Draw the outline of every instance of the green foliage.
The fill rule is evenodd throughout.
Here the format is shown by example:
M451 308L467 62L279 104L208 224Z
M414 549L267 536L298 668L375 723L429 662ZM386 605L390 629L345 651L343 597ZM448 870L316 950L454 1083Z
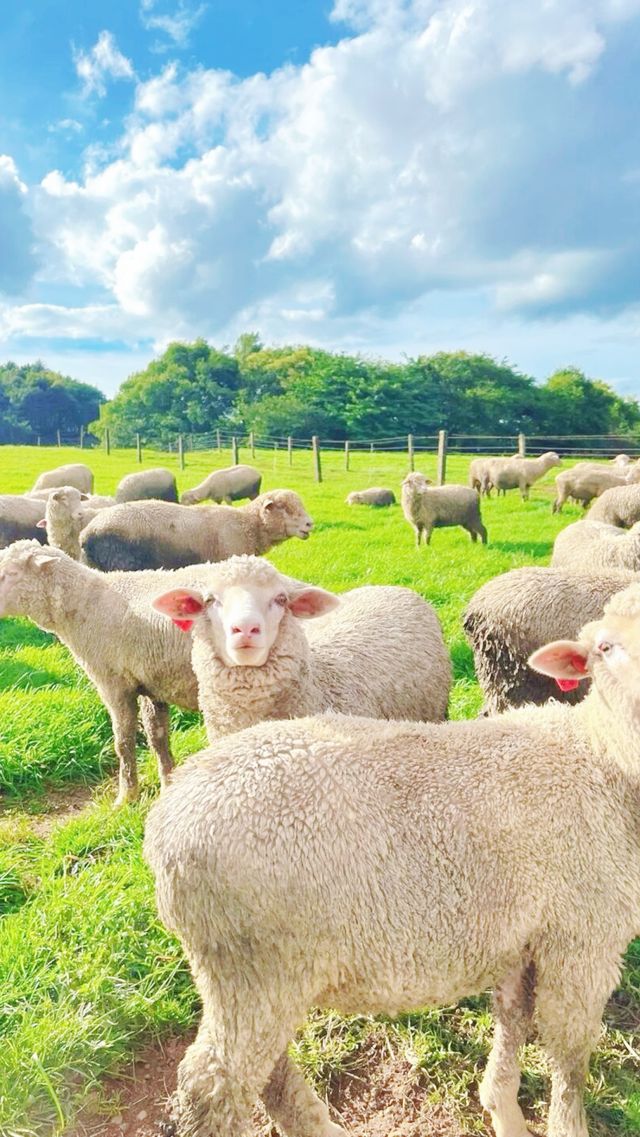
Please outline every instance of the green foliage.
M86 427L96 416L106 397L97 388L51 371L41 361L21 366L11 362L0 367L0 443L15 442L32 442L40 435L44 441L54 441L58 429L62 435L78 435L81 427Z

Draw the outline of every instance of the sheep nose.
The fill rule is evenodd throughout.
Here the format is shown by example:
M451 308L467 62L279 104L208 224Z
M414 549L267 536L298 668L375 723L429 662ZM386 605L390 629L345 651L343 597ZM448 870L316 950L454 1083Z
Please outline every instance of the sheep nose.
M261 626L258 624L252 624L248 621L241 624L233 625L231 628L231 634L236 635L253 636L261 634Z

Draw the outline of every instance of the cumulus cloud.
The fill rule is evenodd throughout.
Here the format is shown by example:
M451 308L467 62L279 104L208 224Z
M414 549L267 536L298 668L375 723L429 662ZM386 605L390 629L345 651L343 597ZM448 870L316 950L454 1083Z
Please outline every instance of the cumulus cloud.
M74 61L77 74L83 85L83 95L95 94L100 97L106 96L108 79L134 80L133 64L119 51L114 37L111 32L104 30L99 33L97 43L87 52L74 49Z
M20 180L13 158L0 154L0 292L10 295L19 295L28 284L35 270L34 240L27 208L28 187Z
M333 15L349 29L338 45L316 49L306 64L240 80L227 72L200 69L184 72L174 63L135 88L134 110L125 123L114 157L92 154L82 177L74 181L53 170L32 195L49 278L102 289L124 322L146 336L218 335L237 325L286 328L288 337L341 334L345 328L393 319L433 295L464 306L471 295L488 310L529 319L574 312L614 313L640 300L637 171L633 110L620 92L635 75L627 23L640 17L640 0L533 0L525 7L508 0L337 0ZM133 69L103 32L86 65L83 80L100 94L107 76L132 79Z

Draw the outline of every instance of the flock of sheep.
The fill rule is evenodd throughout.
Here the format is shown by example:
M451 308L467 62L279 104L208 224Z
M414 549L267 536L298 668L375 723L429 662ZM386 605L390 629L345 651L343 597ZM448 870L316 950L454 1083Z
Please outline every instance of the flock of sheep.
M149 471L124 478L113 500L95 497L89 468L71 465L41 476L30 494L0 497L0 616L25 615L60 638L95 685L110 714L119 762L119 803L137 795L136 732L138 713L159 766L162 791L146 822L145 855L155 875L159 914L183 942L203 1004L201 1027L181 1065L168 1128L181 1137L242 1137L259 1096L273 1120L291 1137L347 1137L288 1057L287 1046L313 1005L350 1014L393 1014L494 989L495 1038L479 1094L499 1137L528 1137L518 1100L518 1052L534 1025L553 1067L548 1137L587 1137L582 1086L606 1001L617 981L623 951L640 929L640 582L640 492L635 464L613 464L580 464L558 476L559 499L597 497L589 516L560 532L550 568L520 568L487 582L468 603L464 623L485 697L486 715L474 721L445 722L453 672L440 625L433 607L411 589L392 586L359 587L340 597L279 572L259 555L288 537L308 538L313 524L297 494L285 489L260 494L260 472L247 466L217 472L178 500L170 471ZM434 527L459 524L486 543L479 494L518 488L526 500L532 483L560 460L552 452L537 459L474 460L468 486L433 486L418 472L407 475L401 503L419 543ZM210 746L172 771L168 705L202 709ZM391 504L375 497L392 492L375 486L366 504ZM191 507L206 499L228 504Z

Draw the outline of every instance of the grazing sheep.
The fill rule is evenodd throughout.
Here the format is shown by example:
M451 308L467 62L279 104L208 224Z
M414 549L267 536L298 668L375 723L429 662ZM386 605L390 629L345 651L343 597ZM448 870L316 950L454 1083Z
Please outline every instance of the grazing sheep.
M505 458L477 458L472 460L469 467L468 482L469 486L482 495L490 496L492 485L490 479L490 468L492 463L505 462L509 460Z
M551 643L533 655L531 666L567 685L592 676L592 689L580 707L525 708L496 718L441 724L381 723L368 719L331 716L263 724L221 741L187 760L148 815L144 852L155 876L159 916L182 941L203 1005L200 1030L180 1065L171 1111L179 1137L239 1136L246 1132L258 1095L282 1132L319 1137L347 1137L286 1053L289 1043L313 1005L346 1014L395 1015L494 989L495 1038L479 1093L498 1137L527 1137L529 1131L518 1102L518 1053L534 1026L552 1067L548 1137L588 1137L583 1101L584 1081L606 1002L619 977L622 953L640 929L640 843L638 839L638 789L640 768L640 586L623 593L600 622L585 626L578 640Z
M54 469L42 473L37 479L33 487L33 492L56 487L71 486L89 495L93 491L94 475L87 465L80 463L73 463L60 466Z
M388 489L380 487L372 487L367 489L359 491L353 491L349 493L346 499L346 503L350 505L364 505L376 507L381 507L393 505L397 502L392 491Z
M118 484L115 497L118 504L147 499L160 500L175 503L179 502L175 475L169 469L158 467L126 475Z
M593 499L612 487L624 485L640 480L640 466L637 462L629 466L617 468L588 462L582 462L556 476L557 495L552 508L553 513L560 512L568 497L581 502L585 508Z
M196 510L157 501L131 502L100 513L82 532L80 540L87 563L104 571L158 568L175 568L194 563L223 560L235 554L260 554L291 537L308 538L313 524L298 495L290 490L275 490L261 495L251 503L240 507L218 506L202 506Z
M211 565L197 565L174 572L114 573L106 576L74 561L57 548L42 548L34 541L20 541L0 554L0 616L24 616L59 637L94 684L111 717L116 752L120 761L118 804L136 798L138 790L136 758L137 700L148 742L158 761L161 781L164 785L172 767L169 739L168 703L192 710L198 710L197 684L191 663L191 645L189 639L150 606L152 597L175 586L207 589Z
M616 466L625 467L631 464L632 460L627 454L622 453L615 456L611 463Z
M584 621L600 617L606 602L636 578L631 572L617 571L586 573L554 568L526 567L507 572L486 582L469 601L463 619L464 630L473 650L475 670L485 698L484 708L487 713L497 713L529 703L541 704L560 693L548 678L532 672L527 665L528 656L552 638L573 638ZM563 701L576 702L585 694L582 687L562 695Z
M63 487L51 491L46 504L45 516L37 525L46 529L48 542L51 546L59 548L75 560L79 560L81 555L80 542L80 534L83 529L101 509L115 505L115 500L97 495L85 495L71 487Z
M585 566L592 572L602 569L621 569L636 572L640 572L640 522L627 531L606 523L589 519L578 521L568 526L559 533L555 540L551 563L552 567L564 567L575 570Z
M208 591L177 589L156 597L153 604L187 631L193 622L193 667L198 679L200 704L210 740L268 718L291 718L331 710L346 713L358 712L372 717L433 721L445 718L451 682L451 665L438 619L430 605L411 589L389 586L367 586L346 593L341 597L285 577L268 562L254 557L233 557L211 569ZM310 623L307 637L299 620L327 614L324 619Z
M528 500L530 486L542 477L551 467L562 464L557 452L549 451L536 458L525 458L515 457L508 459L494 459L490 461L488 468L488 481L490 485L495 487L499 497L501 492L506 496L507 490L519 488L523 500Z
M208 499L218 503L230 504L234 501L246 498L254 499L259 495L262 478L260 471L250 465L237 465L212 472L198 485L182 494L180 501L185 505L192 505Z
M605 490L596 500L590 508L587 516L589 520L598 520L623 528L629 528L640 520L640 485L634 484L622 485Z
M13 542L23 539L34 539L43 544L47 541L46 533L37 525L45 516L46 502L21 495L0 494L0 548L5 548Z
M418 547L423 533L428 546L433 528L455 526L461 526L470 533L472 541L476 542L479 534L483 543L487 543L487 532L482 522L480 511L480 498L477 491L469 487L455 484L439 486L433 486L430 480L420 473L416 472L406 476L402 484L401 499L404 516L414 529Z

